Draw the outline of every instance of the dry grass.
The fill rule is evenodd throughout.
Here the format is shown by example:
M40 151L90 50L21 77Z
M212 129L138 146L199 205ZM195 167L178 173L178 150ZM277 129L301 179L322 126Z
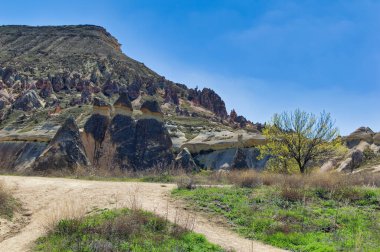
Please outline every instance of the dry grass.
M229 182L240 187L248 187L250 188L262 185L273 186L281 186L286 185L299 188L305 187L312 188L322 188L332 190L348 186L357 186L380 187L380 174L368 173L349 174L337 173L322 173L318 172L306 175L302 175L298 174L288 175L264 172L259 172L252 170L248 170L244 171L232 171L225 175Z
M58 223L62 220L81 220L86 215L87 211L87 206L83 202L78 199L69 199L71 200L67 200L59 202L54 205L49 212L49 213L45 218L44 229L45 227L46 232L50 232L54 230L56 227L57 223Z
M12 195L9 189L4 185L2 181L0 181L0 217L11 218L12 218L14 213L20 205L12 196Z

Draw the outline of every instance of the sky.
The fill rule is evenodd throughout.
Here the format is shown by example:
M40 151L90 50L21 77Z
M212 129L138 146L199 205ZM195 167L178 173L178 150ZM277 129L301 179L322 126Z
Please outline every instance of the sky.
M317 114L324 110L331 113L342 135L348 134L361 126L368 126L375 131L380 131L380 114L379 110L380 84L380 1L362 0L341 1L319 0L287 0L254 0L250 1L240 0L178 0L154 1L138 0L78 1L13 0L1 3L0 24L51 25L76 24L93 24L103 26L122 43L122 51L168 79L192 87L208 87L213 89L224 99L228 112L233 108L253 122L268 122L273 114L284 111L291 111L297 108Z

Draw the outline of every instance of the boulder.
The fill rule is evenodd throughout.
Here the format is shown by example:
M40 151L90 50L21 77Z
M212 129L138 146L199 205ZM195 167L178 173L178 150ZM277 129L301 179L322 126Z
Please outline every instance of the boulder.
M350 157L349 157L343 161L340 165L338 169L338 171L352 172L352 171L360 166L363 162L365 157L364 156L363 151L357 149L350 153Z
M17 110L30 111L34 109L36 109L44 107L45 103L41 100L37 93L33 90L30 90L22 94L17 98L13 104L13 108Z
M69 117L58 131L47 147L39 157L35 161L32 167L34 171L42 171L46 172L55 171L73 171L81 167L85 167L89 165L88 159L87 159L82 141L80 136L79 129L75 121L72 117Z
M191 154L187 148L185 148L181 150L181 151L177 156L175 159L175 166L178 168L183 169L186 171L198 171L199 169L199 168L196 164Z

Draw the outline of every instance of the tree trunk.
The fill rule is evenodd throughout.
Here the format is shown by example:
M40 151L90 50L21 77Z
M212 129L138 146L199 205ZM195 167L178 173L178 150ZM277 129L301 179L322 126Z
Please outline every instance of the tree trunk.
M304 174L305 172L305 166L301 166L299 167L300 169L301 174Z

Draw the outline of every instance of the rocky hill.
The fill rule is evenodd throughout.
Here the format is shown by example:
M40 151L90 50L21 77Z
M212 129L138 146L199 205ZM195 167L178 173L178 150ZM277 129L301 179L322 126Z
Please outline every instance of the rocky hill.
M20 26L0 26L0 169L17 172L84 169L92 168L132 170L150 169L158 166L189 167L199 166L210 168L229 168L238 163L244 163L251 167L262 167L263 163L256 160L257 152L253 147L263 142L260 132L261 125L252 123L233 111L228 115L223 99L211 89L198 90L168 80L123 53L117 40L102 27L87 25L76 26L44 26L40 27ZM185 165L182 157L189 161Z

